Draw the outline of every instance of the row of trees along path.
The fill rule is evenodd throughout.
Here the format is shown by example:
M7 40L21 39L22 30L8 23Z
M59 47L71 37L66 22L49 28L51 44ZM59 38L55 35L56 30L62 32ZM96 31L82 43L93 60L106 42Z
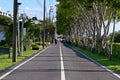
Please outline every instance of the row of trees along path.
M70 1L56 0L60 2L60 4L56 7L58 7L57 14L57 25L58 33L60 33L64 34L67 41L73 43L74 43L77 45L79 45L84 48L89 47L90 51L94 52L94 51L98 50L97 51L100 55L104 55L106 52L108 55L110 60L112 60L112 43L114 39L115 23L117 21L120 19L120 0L68 0ZM114 22L113 23L112 28L113 30L113 34L110 36L109 37L110 23Z

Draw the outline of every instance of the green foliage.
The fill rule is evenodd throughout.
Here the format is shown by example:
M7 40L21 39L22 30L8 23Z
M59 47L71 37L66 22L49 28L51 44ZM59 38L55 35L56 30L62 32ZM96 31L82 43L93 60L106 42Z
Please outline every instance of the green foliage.
M0 24L7 26L11 25L12 23L12 19L6 16L0 15Z
M41 37L42 39L43 28L45 30L45 34L47 38L49 36L47 35L48 33L50 38L53 34L54 36L54 29L55 31L54 23L52 22L47 18L46 17L45 26L44 28L43 25L43 21L40 20L38 24L32 23L34 22L30 19L29 18L25 24L25 26L27 31L26 34L27 32L26 37L26 39L34 39L34 41L39 41L40 39Z
M114 38L114 42L120 43L120 31L118 32L116 32Z
M75 40L76 42L76 44L77 46L80 42L80 38L76 38Z
M50 20L51 19L46 18L45 23L45 27L42 27L42 32L44 28L45 32L45 34L46 36L45 35L46 41L51 41L50 37L51 38L53 38L55 30L55 23ZM43 25L43 24L42 23L42 25Z
M113 43L113 56L117 58L120 58L120 43Z
M66 32L66 31L70 25L70 23L73 19L73 15L74 13L72 5L73 7L72 2L71 0L67 1L67 0L64 1L60 0L60 3L58 7L57 14L57 30L59 34L62 34Z
M116 32L115 31L114 38L114 42L116 43L120 43L120 31ZM113 33L112 32L109 36L111 37Z
M116 10L120 9L119 5L120 7L120 0L108 0L109 4L110 4L111 8L118 9Z
M76 42L80 43L80 38L76 38Z
M13 32L12 34L13 30L13 24L10 25L4 28L4 31L5 35L4 33L6 44L7 45L10 47L12 43L12 38Z
M42 45L42 42L35 42L35 45Z
M77 8L79 8L78 3L83 9L84 7L84 13L87 12L88 12L89 14L90 8L94 7L92 6L94 2L97 6L102 8L102 6L106 6L107 10L105 16L103 17L107 20L109 18L108 15L112 12L110 11L116 10L117 14L116 15L118 20L120 20L120 0L56 0L60 2L60 4L56 7L58 7L57 12L57 27L58 33L64 34L68 29L70 26L70 24L74 21L72 21L74 16L77 15L78 15L82 12L80 11L76 12L75 10L77 5Z
M5 40L1 40L0 42L0 46L4 46L6 43L6 41Z
M13 23L11 18L10 18L6 16L0 15L0 24L4 25L5 27L4 28L4 32L3 30L5 39L5 45L10 47L12 43L12 34L13 24L11 23Z
M39 45L39 46L43 44L43 42L33 42L35 43L31 46L34 46ZM50 42L44 42L45 47L46 46L50 45Z
M33 39L35 36L35 38L39 38L40 32L40 28L39 24L35 24L31 22L33 21L30 19L25 23L25 26L27 30L26 34L27 32L26 36L30 38L28 39Z
M39 45L33 44L32 46L32 50L39 50L40 46L39 48Z

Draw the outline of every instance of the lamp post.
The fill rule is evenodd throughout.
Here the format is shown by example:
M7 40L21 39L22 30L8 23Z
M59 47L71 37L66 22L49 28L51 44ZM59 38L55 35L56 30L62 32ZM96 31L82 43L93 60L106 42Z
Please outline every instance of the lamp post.
M52 22L51 13L52 13L54 8L52 7L54 6L50 6L49 13L49 27L50 27ZM50 32L48 32L47 35L47 39L49 42L50 38Z
M53 12L53 8L54 10L53 6L50 6L49 13L49 19L51 22L51 12Z
M18 38L19 42L18 40L19 46L18 44L19 48L19 52L18 56L22 56L23 52L23 39L24 31L23 33L24 28L25 18L26 17L24 13L23 12L20 16L20 19L18 21L18 26L20 21L22 23L21 28L19 25L18 29L19 27L18 32Z
M16 21L18 21L18 25L17 29L18 28L17 30L18 32L17 31L18 35L17 33L18 41L18 56L22 56L20 54L20 28L19 19ZM19 14L18 9L19 11L19 5L20 7L21 3L17 3L17 7L18 11L17 9L18 18L19 18Z

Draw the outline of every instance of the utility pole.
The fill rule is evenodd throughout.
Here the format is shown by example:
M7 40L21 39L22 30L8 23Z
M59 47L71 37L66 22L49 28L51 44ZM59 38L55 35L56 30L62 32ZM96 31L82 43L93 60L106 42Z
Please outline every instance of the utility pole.
M12 47L13 45L13 51L12 62L16 62L16 54L17 50L16 52L17 48L17 0L14 0L14 6L13 13L14 11L13 16L13 42Z
M51 21L51 13L53 9L52 10L52 6L50 6L49 13L49 24Z
M43 46L42 46L44 49L45 45L45 15L46 11L45 13L46 7L46 0L44 0L44 4L43 15Z
M51 21L51 9L49 9L49 25Z
M50 6L49 13L49 28L51 25L51 18L52 6ZM50 40L50 32L48 32L47 35L47 40L49 41ZM48 40L48 39L49 39L49 40Z

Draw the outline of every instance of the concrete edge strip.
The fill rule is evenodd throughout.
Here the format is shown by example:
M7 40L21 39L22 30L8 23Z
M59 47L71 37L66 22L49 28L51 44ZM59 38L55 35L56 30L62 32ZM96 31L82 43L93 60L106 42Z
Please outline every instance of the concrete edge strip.
M68 45L69 47L78 52L87 58L92 61L96 64L98 65L112 74L117 77L120 78L120 75L119 75L106 67L94 60L80 51L79 51L76 49Z
M0 75L0 80L1 80L7 76L14 71L20 67L34 58L49 48L51 46L47 47L48 48L41 50L43 51L38 52L37 54L30 58L25 61L12 69L6 73L1 76Z

